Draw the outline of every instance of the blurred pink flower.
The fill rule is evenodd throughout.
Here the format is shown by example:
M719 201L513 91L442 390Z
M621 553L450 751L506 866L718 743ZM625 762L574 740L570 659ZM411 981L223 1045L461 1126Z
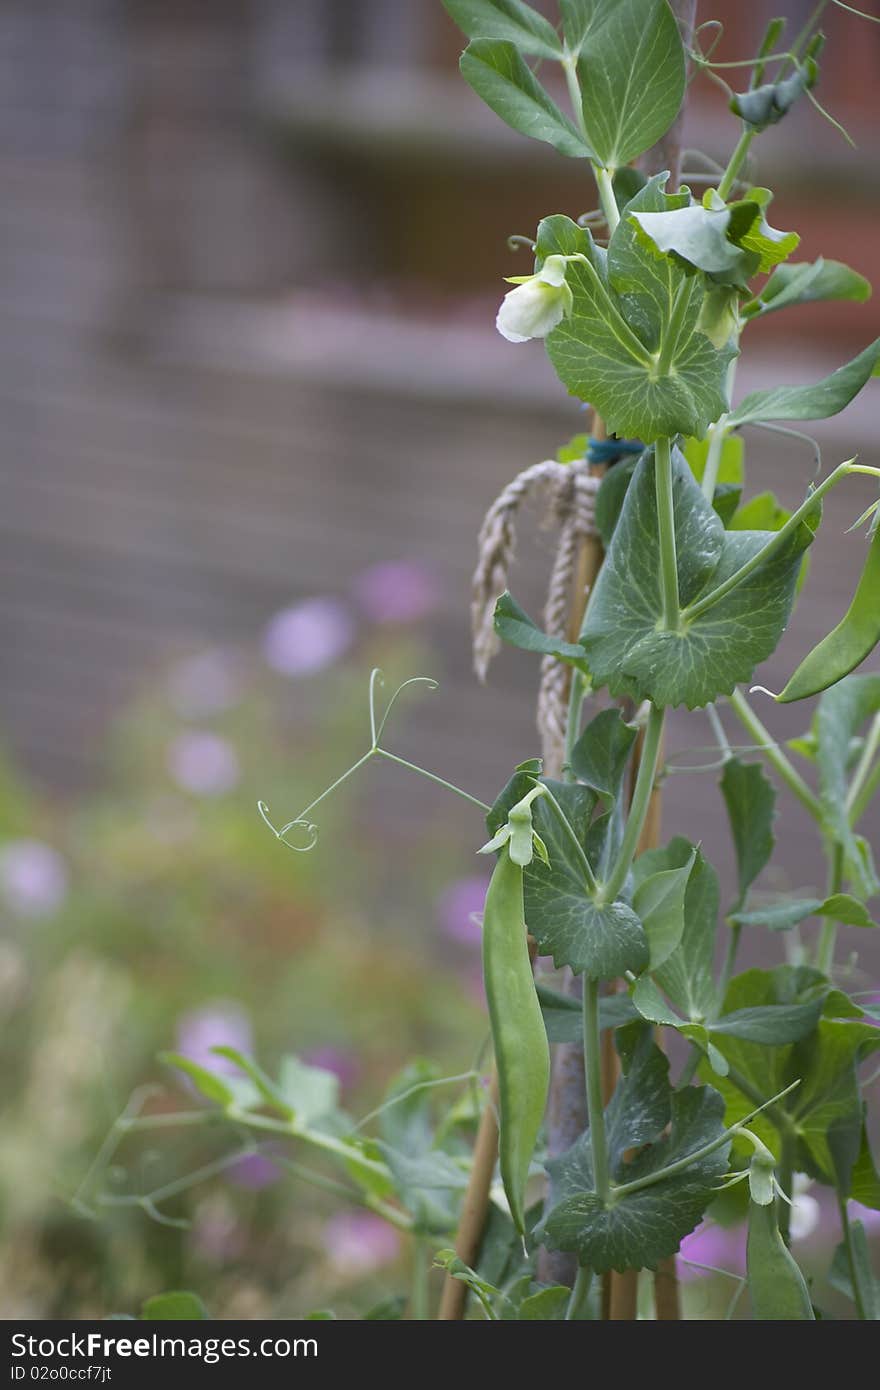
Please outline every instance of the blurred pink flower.
M263 639L263 653L268 666L282 674L293 677L305 676L318 672L338 660L350 647L355 635L355 623L349 610L342 602L330 597L315 597L283 610L274 616L266 627Z
M269 1156L261 1153L254 1153L246 1156L231 1166L228 1172L229 1178L236 1186L252 1191L258 1191L272 1185L282 1177L282 1170Z
M240 774L239 760L236 751L227 740L207 731L195 731L179 735L171 745L168 755L168 768L172 777L182 789L201 796L220 796L228 792L237 784Z
M66 862L56 850L44 842L32 839L20 839L7 842L0 850L0 892L10 910L22 917L35 919L51 915L59 909L68 893L69 872Z
M324 1226L323 1235L324 1250L330 1263L341 1273L353 1277L365 1275L397 1259L400 1248L400 1239L395 1229L380 1217L369 1212L343 1211L330 1218Z
M229 652L216 648L192 656L178 663L168 676L168 693L173 706L184 718L198 718L207 717L230 709L239 701L242 691L242 671L239 663Z
M342 1088L352 1088L360 1079L362 1069L359 1058L352 1050L340 1048L332 1045L324 1045L302 1052L302 1060L309 1065L332 1072L338 1079Z
M474 946L479 945L481 938L481 920L489 877L484 874L468 876L454 882L445 889L437 901L436 910L438 924L445 935L463 944Z
M232 1061L215 1055L211 1049L217 1046L227 1046L250 1056L253 1050L253 1038L250 1020L243 1008L234 1001L217 1000L181 1016L177 1031L177 1050L197 1064L217 1073L241 1078L242 1072Z
M354 580L354 592L359 605L367 618L376 623L413 623L435 610L440 600L440 588L434 575L422 565L409 561L402 560L375 564L362 572Z
M728 1228L712 1224L703 1224L682 1241L680 1267L681 1277L686 1280L704 1277L706 1272L685 1263L686 1260L739 1274L745 1272L746 1262L746 1229L744 1224Z

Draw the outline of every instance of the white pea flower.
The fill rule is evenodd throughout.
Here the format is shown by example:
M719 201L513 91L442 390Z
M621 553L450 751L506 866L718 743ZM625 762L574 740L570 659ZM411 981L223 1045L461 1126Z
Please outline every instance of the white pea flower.
M529 276L505 278L516 287L505 295L496 318L496 326L501 335L510 342L521 343L533 338L546 337L572 310L573 294L565 279L568 259L584 259L556 254L547 257L539 273Z

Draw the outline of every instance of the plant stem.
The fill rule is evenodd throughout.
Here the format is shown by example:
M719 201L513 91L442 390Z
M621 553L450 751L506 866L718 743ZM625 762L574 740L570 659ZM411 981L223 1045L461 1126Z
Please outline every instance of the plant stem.
M821 818L821 809L819 801L770 733L752 709L743 693L737 688L728 698L729 704L741 722L787 786L810 814L818 822Z
M867 1314L861 1292L861 1282L858 1276L855 1257L852 1245L852 1236L846 1199L839 1198L839 1207L841 1227L857 1315L860 1320L867 1320Z
M660 551L663 607L663 626L670 631L678 631L680 615L673 492L670 437L661 437L655 443L655 483Z
M727 947L718 986L718 999L723 999L734 968L739 946L742 928L740 923L730 923Z
M565 1313L565 1320L580 1320L585 1316L593 1277L592 1270L581 1267L578 1272Z
M616 863L608 879L600 888L599 904L613 902L620 893L634 858L650 804L659 761L664 720L664 711L651 704L645 731L641 757L629 814Z
M441 777L426 770L378 746L373 751L376 756L382 757L418 774L450 791L487 813L491 810L490 806Z
M880 711L875 716L870 727L858 765L852 779L846 800L846 808L848 815L852 817L853 809L858 802L862 791L871 773L871 766L880 747Z
M573 752L579 736L582 709L586 692L586 681L581 671L572 670L566 729L563 774L566 781L572 782L576 780L571 768Z
M825 976L830 976L833 966L838 924L830 918L824 921L821 929L817 951L816 966ZM832 848L829 869L827 896L829 897L840 892L842 887L844 864L844 849L840 843L835 843Z
M791 515L789 519L758 552L712 591L696 601L683 611L682 616L686 621L692 621L711 609L729 593L738 587L754 572L768 562L770 558L784 546L806 518L811 514L822 497L856 469L850 460L838 466L825 480L814 489L804 503Z
M584 1057L592 1160L595 1190L601 1202L607 1200L610 1185L601 1074L601 1035L599 1023L599 985L596 979L585 979L583 990Z
M428 1321L429 1313L428 1262L427 1257L427 1245L424 1237L416 1237L413 1243L412 1256L412 1277L410 1307L412 1320Z
M794 1143L792 1134L784 1133L781 1137L781 1151L779 1184L786 1197L792 1198L794 1163ZM779 1232L786 1244L790 1244L790 1229L791 1207L782 1197L776 1197Z
M872 799L880 788L880 758L866 779L859 794L854 801L850 813L850 822L852 826L856 825Z
M721 198L726 200L729 196L738 174L748 154L752 142L757 132L744 128L736 145L718 187L718 192Z
M609 236L613 235L620 221L620 216L613 188L613 181L611 173L608 169L594 164L593 168L603 213L607 224Z
M729 411L721 416L710 428L710 443L702 483L702 491L705 498L712 504L717 484L724 443L731 431L728 424ZM726 384L728 401L732 404L732 399L737 367L737 358L733 357L728 367ZM735 336L738 345L744 322L738 317Z

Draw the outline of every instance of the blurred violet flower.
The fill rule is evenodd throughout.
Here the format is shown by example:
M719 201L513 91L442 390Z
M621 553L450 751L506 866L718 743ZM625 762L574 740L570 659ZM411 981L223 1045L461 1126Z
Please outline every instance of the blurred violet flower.
M21 839L8 842L0 850L0 892L10 910L22 917L36 919L48 916L57 911L66 897L69 881L69 872L66 862L56 850L42 841L31 839Z
M689 1261L738 1274L746 1272L746 1228L744 1224L728 1228L712 1224L703 1224L683 1240L681 1247L680 1273L683 1279L689 1280L704 1277L705 1272L685 1262Z
M400 1242L396 1230L380 1217L368 1212L339 1212L329 1219L323 1230L324 1249L329 1261L340 1273L353 1277L363 1276L395 1260L399 1256Z
M175 709L185 718L202 718L223 712L233 707L239 701L242 691L242 672L238 662L229 652L216 648L194 655L178 663L168 676L168 695Z
M363 571L354 581L354 592L359 606L369 620L375 623L414 623L437 608L440 597L440 590L435 575L418 563L402 560L377 564Z
M850 1201L849 1206L850 1219L860 1221L865 1228L866 1233L870 1236L880 1234L880 1211L867 1207L856 1201Z
M171 775L180 787L196 795L214 797L227 793L237 784L240 774L239 760L234 748L226 739L207 731L195 731L182 734L172 742L168 755L168 768Z
M235 1001L217 1000L186 1014L179 1020L177 1032L177 1051L196 1063L219 1074L241 1078L242 1072L232 1061L214 1054L212 1048L225 1045L249 1056L253 1050L253 1037L250 1021L245 1011Z
M275 615L267 625L263 639L263 653L268 666L284 675L298 677L311 675L334 663L349 649L355 637L355 623L349 610L342 602L330 597L315 597L283 610Z
M272 1185L282 1177L282 1170L267 1154L255 1153L247 1155L231 1166L228 1171L230 1179L236 1186L251 1191L260 1191Z
M360 1079L362 1068L358 1057L353 1051L330 1045L325 1045L308 1050L301 1054L305 1064L332 1072L338 1079L342 1088L354 1087Z
M444 935L464 945L477 946L481 939L481 920L489 879L487 875L472 875L455 881L444 890L436 904L437 922Z

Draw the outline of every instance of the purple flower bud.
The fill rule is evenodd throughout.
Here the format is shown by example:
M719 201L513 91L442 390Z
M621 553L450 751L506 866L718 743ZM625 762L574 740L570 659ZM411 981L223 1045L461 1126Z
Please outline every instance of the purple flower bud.
M197 1064L222 1075L241 1077L241 1071L232 1061L214 1054L211 1049L218 1046L228 1046L249 1056L253 1051L253 1039L250 1021L245 1011L234 1001L218 1000L185 1014L179 1021L177 1033L177 1050Z
M455 881L444 890L437 902L436 909L438 925L444 934L454 940L469 946L478 946L481 939L481 920L489 878L486 874L475 874Z

